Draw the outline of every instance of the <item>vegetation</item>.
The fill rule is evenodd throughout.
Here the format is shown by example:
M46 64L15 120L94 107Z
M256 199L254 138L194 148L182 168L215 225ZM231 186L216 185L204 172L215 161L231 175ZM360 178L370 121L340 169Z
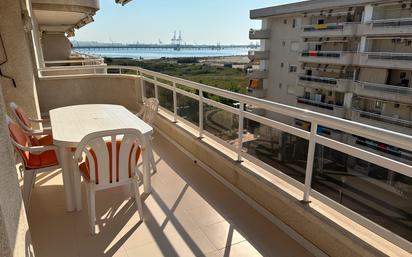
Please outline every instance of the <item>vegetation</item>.
M198 63L198 58L192 58L165 59L155 60L139 60L123 58L106 58L106 63L110 65L138 66L142 68L158 72L192 81L239 93L245 94L247 90L248 79L247 79L245 70L228 67L216 66ZM225 101L222 98L220 102Z

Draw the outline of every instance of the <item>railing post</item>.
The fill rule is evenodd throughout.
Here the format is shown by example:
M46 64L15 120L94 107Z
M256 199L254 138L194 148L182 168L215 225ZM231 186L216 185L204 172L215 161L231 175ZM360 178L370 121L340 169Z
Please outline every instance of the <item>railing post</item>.
M237 161L240 162L242 161L242 154L243 140L244 122L244 111L245 103L241 102L239 105L239 117L238 126L239 124L238 131L238 157Z
M316 145L316 138L317 134L318 124L312 121L311 126L311 130L310 134L308 151L307 160L305 179L305 184L303 200L304 203L308 203L310 195L312 178L313 170L314 160Z
M158 101L159 100L158 95L158 88L157 84L158 83L154 83L155 97ZM157 77L154 77L154 80L157 82Z
M176 88L176 84L177 83L173 82L173 104L174 118L174 122L177 122L177 97Z
M199 93L199 138L202 138L203 136L203 126L204 128L203 119L203 92L200 88Z

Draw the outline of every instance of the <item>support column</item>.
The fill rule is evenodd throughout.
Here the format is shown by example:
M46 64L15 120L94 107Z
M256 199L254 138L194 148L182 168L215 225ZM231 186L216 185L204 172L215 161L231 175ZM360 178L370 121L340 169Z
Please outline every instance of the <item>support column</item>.
M362 18L363 23L368 23L372 21L373 17L373 7L374 9L373 5L366 5L364 11L363 20Z

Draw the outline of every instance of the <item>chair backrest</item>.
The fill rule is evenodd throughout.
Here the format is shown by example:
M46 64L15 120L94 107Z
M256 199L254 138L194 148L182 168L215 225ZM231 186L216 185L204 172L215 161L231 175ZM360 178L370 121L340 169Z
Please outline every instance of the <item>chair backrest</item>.
M155 98L148 98L144 103L142 117L141 117L143 121L145 121L147 124L152 125L158 111L159 105L159 101Z
M14 116L17 121L17 122L24 130L28 131L32 131L32 124L29 117L25 111L15 103L11 101L10 106Z
M82 139L75 152L74 157L77 162L81 162L83 158L83 153L86 157L86 161L89 172L90 181L97 184L102 187L109 187L114 186L118 183L124 182L137 174L137 166L136 166L140 153L140 147L142 140L142 135L137 129L120 129L118 130L111 130L92 133Z
M20 126L13 122L11 118L7 115L6 117L7 125L9 130L10 138L17 151L19 152L26 166L28 165L29 156L29 152L23 150L16 146L18 145L22 145L20 146L28 147L30 146L30 142L29 137L25 134L23 130Z

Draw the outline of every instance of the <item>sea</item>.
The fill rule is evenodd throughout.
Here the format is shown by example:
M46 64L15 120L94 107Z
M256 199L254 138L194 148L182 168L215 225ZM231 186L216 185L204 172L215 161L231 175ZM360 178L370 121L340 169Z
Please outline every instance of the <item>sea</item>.
M209 57L232 56L242 56L247 55L249 49L245 48L235 48L214 50L208 49L183 49L179 50L167 49L75 49L76 52L95 55L95 56L116 58L124 58L145 59L150 60L154 59L169 58L194 57Z

